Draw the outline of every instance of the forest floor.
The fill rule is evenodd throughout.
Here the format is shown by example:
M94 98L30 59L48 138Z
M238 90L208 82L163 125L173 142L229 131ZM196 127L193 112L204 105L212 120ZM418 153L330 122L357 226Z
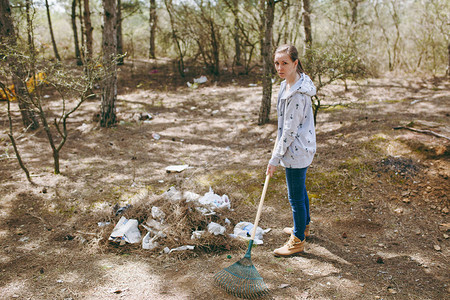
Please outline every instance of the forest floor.
M35 184L30 185L18 164L7 135L9 129L5 102L0 102L0 292L2 299L236 299L214 285L213 275L243 257L247 242L230 238L234 225L241 221L253 222L259 200L276 129L275 121L263 126L257 125L261 94L260 84L252 76L224 77L217 83L211 78L197 89L188 88L185 81L198 78L201 73L188 73L187 80L174 79L169 68L155 62L137 62L119 67L118 124L112 129L100 128L94 117L99 110L100 98L85 102L69 121L69 138L61 153L61 175L53 174L53 159L43 129L27 133L19 132L20 116L14 103L13 118L19 150ZM275 258L271 252L287 240L281 229L291 225L292 216L286 194L284 174L280 168L270 182L259 226L270 231L264 235L264 243L253 248L252 260L275 299L450 299L449 181L450 163L448 139L396 127L405 126L450 136L450 81L446 78L391 76L348 82L348 92L340 82L326 87L319 93L324 104L339 104L319 111L317 122L317 154L307 174L307 186L311 202L312 234L308 239L305 253L291 258ZM107 239L121 215L116 216L114 207L132 204L123 216L139 219L142 236L148 231L141 225L150 217L152 206L160 206L167 215L167 237L158 239L160 246L153 250L142 249L141 244L119 245ZM219 195L228 194L232 208L218 210L216 215L204 216L181 200L174 204L162 196L171 187L203 195L211 188ZM190 231L205 228L211 220L227 226L226 236L207 234L199 240L190 240ZM47 87L46 107L60 107L60 99ZM165 254L163 247L173 248L192 243L196 249ZM187 164L191 167L179 173L166 173L166 166ZM278 88L275 84L271 118L275 119L275 101ZM151 114L152 120L139 120L141 115ZM112 222L105 227L97 224L106 221ZM232 224L223 223L226 217Z

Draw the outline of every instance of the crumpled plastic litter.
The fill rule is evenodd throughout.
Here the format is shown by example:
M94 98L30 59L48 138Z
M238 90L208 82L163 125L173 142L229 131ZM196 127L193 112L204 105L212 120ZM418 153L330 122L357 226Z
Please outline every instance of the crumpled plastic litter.
M183 194L183 198L187 199L186 200L186 202L197 201L201 197L200 195L193 192L187 191L186 190Z
M220 196L214 193L211 187L210 188L209 192L205 193L205 195L201 197L198 201L203 207L204 208L197 208L205 215L211 215L215 214L215 209L220 208L227 207L229 210L231 206L230 201L227 195L224 195Z
M254 226L252 223L248 222L240 222L235 226L234 230L234 234L230 234L230 236L235 238L237 237L249 240L251 239L251 234ZM256 244L263 244L263 235L271 230L271 228L269 228L264 230L258 226L256 232L254 240L255 245Z
M168 189L167 191L163 193L163 197L168 200L174 202L180 201L182 198L182 193L179 191L173 186Z
M196 89L198 88L198 83L194 83L192 84L189 82L187 82L187 85L189 88Z
M191 239L200 239L201 237L205 231L203 230L196 230L192 232Z
M179 173L189 168L189 165L185 165L187 164L183 165L172 165L165 168L166 172L169 173L177 172Z
M216 214L215 209L226 207L229 209L231 208L230 200L227 195L220 196L214 193L211 186L209 192L205 193L204 196L191 192L187 191L183 192L179 191L174 186L164 193L163 192L163 197L168 200L172 202L176 202L184 199L188 202L195 201L197 202L196 209L206 216Z
M142 240L142 248L145 249L151 250L159 246L159 243L155 241L159 236L157 235L151 237L151 232L148 232L144 237Z
M167 247L166 247L163 249L164 253L169 254L173 252L173 251L177 251L192 250L196 247L195 246L189 245L183 245L185 246L181 246L176 248L171 249Z
M193 80L195 84L196 83L201 84L207 82L207 77L203 75L198 78L196 78Z
M117 204L113 207L113 211L115 211L115 216L117 216L124 213L126 210L132 207L132 205L130 204L124 205L126 206L121 207Z
M215 235L220 235L218 234L224 235L226 228L217 223L213 222L212 222L207 225L208 232L209 232Z
M141 234L138 228L138 221L135 219L126 219L123 215L114 228L108 240L114 240L112 241L120 242L137 243L141 241Z
M149 113L140 113L139 116L139 120L152 120L153 118L153 116Z
M164 219L166 215L165 214L159 207L153 206L151 210L151 212L153 219L158 220L162 220Z

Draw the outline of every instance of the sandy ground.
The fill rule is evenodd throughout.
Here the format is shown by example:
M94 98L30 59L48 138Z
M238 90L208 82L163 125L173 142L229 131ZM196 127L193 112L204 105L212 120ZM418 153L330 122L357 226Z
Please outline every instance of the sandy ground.
M228 242L228 238L209 236L193 251L163 254L164 239L155 251L143 250L139 244L119 246L106 240L120 216L115 216L112 209L115 204L134 206L124 215L145 222L153 203L162 203L161 195L171 187L204 195L211 186L218 195L228 194L233 211L221 210L220 216L232 220L226 231L231 234L233 225L241 221L253 221L265 177L264 173L273 143L275 122L260 127L256 124L262 88L247 86L258 81L249 76L214 83L211 79L194 91L171 77L170 70L150 71L155 65L143 64L139 73L128 65L122 66L120 91L117 103L119 123L114 129L102 129L92 120L99 108L98 98L85 103L69 122L70 138L62 150L60 175L53 174L51 153L43 131L20 133L18 108L13 104L13 116L20 151L36 185L29 184L18 165L7 136L6 102L0 102L0 198L0 294L6 299L234 299L213 284L213 275L243 257L246 242ZM272 230L264 236L264 244L253 248L252 257L254 264L268 286L274 299L450 299L449 231L441 224L449 224L449 139L393 127L406 126L450 136L450 82L445 78L392 77L349 82L349 92L340 83L328 86L320 93L323 103L334 106L320 110L317 121L318 152L306 178L311 202L312 232L303 255L285 259L273 257L272 250L286 241L282 228L292 223L282 169L270 181L260 226ZM180 173L166 173L165 166L187 164L192 167ZM49 90L48 107L58 108L59 101ZM140 114L152 114L152 120L139 120ZM111 221L111 225L102 228L96 224L101 221ZM178 243L189 241L189 237L180 235ZM176 244L176 239L166 240L172 247ZM205 217L204 222L216 219ZM275 115L273 102L272 120Z

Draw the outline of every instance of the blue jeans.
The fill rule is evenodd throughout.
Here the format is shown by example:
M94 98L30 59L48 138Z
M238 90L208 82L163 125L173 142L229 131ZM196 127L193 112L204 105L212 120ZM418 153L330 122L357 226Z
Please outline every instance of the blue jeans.
M293 234L298 238L303 241L305 238L304 232L306 227L306 225L310 223L309 200L306 189L305 183L306 177L307 167L302 169L286 168L286 178L288 194L288 198L292 209L293 215L294 227Z

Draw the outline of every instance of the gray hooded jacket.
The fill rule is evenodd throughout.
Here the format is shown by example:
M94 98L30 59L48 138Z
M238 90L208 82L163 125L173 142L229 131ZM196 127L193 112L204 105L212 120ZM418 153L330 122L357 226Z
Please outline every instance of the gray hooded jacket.
M281 83L277 101L278 123L278 138L276 147L268 164L276 166L281 165L288 168L303 168L307 167L312 163L316 149L316 140L311 97L316 94L316 88L308 75L302 73L300 78L285 94L286 80Z

